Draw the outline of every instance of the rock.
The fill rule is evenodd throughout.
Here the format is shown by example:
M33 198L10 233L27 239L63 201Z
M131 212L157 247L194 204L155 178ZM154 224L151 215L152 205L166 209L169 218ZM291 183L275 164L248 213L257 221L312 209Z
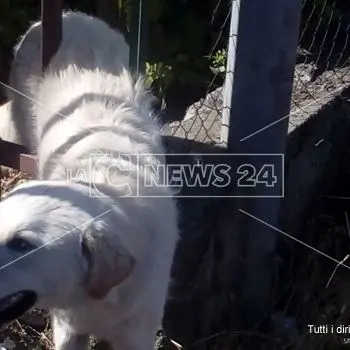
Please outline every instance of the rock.
M201 99L189 107L186 112L185 116L183 120L184 121L188 120L195 117L199 114L209 114L212 110L221 111L223 103L222 92L222 87L220 87L215 90L211 92L203 99Z
M222 87L220 87L210 93L203 99L199 100L188 108L184 118L182 121L176 121L169 124L168 130L168 134L174 136L205 143L219 143L220 139L221 125L221 115L223 102L222 93Z
M312 76L317 67L315 63L301 63L295 66L293 91L291 105L291 112L289 116L289 134L311 117L311 115L315 115L320 109L335 98L335 96L345 90L350 84L350 73L348 67L338 68L331 71L327 71L312 81ZM222 87L220 87L210 93L204 98L196 102L188 108L183 119L179 121L172 122L164 128L163 134L174 136L187 140L220 145L221 133L221 121L223 104Z

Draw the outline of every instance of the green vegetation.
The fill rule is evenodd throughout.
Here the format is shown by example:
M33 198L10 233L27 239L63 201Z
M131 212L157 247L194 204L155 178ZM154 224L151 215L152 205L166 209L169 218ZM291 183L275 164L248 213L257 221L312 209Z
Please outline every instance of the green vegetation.
M158 0L147 0L146 20L148 39L144 45L147 52L147 80L161 99L165 99L176 91L181 90L187 91L186 95L177 99L177 107L183 107L191 101L197 99L204 93L213 77L208 56L211 52L219 36L216 51L226 47L227 26L223 28L224 32L220 39L221 27L224 22L229 10L229 0L223 0L218 7L218 0L184 0L180 1ZM19 35L23 33L31 22L40 16L40 0L0 0L0 17L1 67L8 69L8 65L3 63L9 55ZM132 23L132 15L133 5L139 1L129 0L115 0L115 17L130 31ZM64 2L64 8L78 9L88 13L97 15L101 6L97 1L89 0L68 0Z
M221 49L223 50L218 50L213 56L210 63L210 68L214 75L215 74L224 74L226 70L227 54L227 50L225 49Z
M166 97L165 92L167 88L172 82L174 78L172 67L161 62L152 64L146 61L146 70L145 74L146 78L146 82L148 83L148 86L153 88L157 93L159 97L162 101L162 103L165 103L165 99Z
M223 82L227 54L226 50L228 29L228 17L230 5L230 0L180 0L176 1L162 0L148 0L145 13L147 29L147 40L144 44L146 55L146 75L147 81L162 100L167 102L168 107L175 106L179 112L189 104L203 95L213 80L212 90ZM40 0L0 0L0 62L1 78L6 80L6 76L11 58L10 54L15 43L31 22L40 16ZM302 29L306 23L308 25L302 40L306 47L315 40L321 42L326 32L332 33L331 27L333 23L339 23L343 14L349 12L349 3L343 0L330 1L322 0L305 0L302 17ZM130 31L132 24L132 12L138 1L132 0L117 0L108 2L115 7L115 11L105 11L110 19L115 18L115 22L121 23L126 32ZM64 0L64 8L77 9L97 16L107 1L82 0Z

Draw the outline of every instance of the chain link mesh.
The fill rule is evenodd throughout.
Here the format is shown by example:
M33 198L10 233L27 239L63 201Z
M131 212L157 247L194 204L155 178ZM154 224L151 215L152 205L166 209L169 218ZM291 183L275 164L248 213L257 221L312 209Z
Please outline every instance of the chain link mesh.
M291 107L290 126L292 130L303 122L308 117L315 114L321 108L328 103L338 95L342 96L350 83L350 57L349 34L350 17L346 15L346 10L340 8L340 1L330 0L304 0L302 10L302 20L300 30L299 45L297 53L297 59L294 77L294 83ZM349 8L348 12L350 15L350 7Z
M350 84L350 44L349 40L350 26L350 4L340 5L340 1L330 0L303 0L302 16L294 77L294 82L289 122L289 131L292 131L338 95L346 97L345 92ZM181 121L170 123L170 135L200 142L213 143L219 143L223 105L221 77L224 73L229 80L232 72L215 72L212 81L208 82L207 94L201 99L189 107L184 117ZM220 37L230 18L231 12L227 8L227 16L221 27ZM208 56L212 57L216 49L216 43ZM220 0L217 7L225 6Z
M231 13L231 7L225 1L219 0L213 12L212 23L215 21L217 14L227 8L227 13L223 19L215 41L212 45L210 52L208 52L208 69L211 69L213 75L211 80L207 82L207 90L205 96L190 106L188 108L182 120L170 123L169 127L171 135L194 141L212 144L218 143L220 139L220 135L223 101L222 93L223 85L223 81L226 74L226 49L218 46L223 37L227 36ZM221 54L223 66L218 63L211 67L209 62L212 62L217 54Z

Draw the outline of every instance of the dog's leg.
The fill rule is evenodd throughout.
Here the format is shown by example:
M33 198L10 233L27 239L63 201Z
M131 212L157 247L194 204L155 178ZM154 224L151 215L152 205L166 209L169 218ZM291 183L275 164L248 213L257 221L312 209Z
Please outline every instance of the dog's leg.
M55 350L87 350L89 342L89 335L82 335L76 334L69 332L68 328L66 323L61 322L58 317L53 316L53 338L54 342Z

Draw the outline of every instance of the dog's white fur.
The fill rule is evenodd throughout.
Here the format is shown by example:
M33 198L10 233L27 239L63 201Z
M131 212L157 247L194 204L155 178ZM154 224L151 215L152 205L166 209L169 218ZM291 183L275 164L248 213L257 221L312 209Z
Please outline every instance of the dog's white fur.
M127 67L129 60L129 47L121 33L112 30L104 22L78 12L65 12L62 19L62 40L60 49L52 59L49 66L55 71L66 68L73 62L80 68L93 69L99 67L115 71L121 64ZM0 135L12 142L19 140L21 144L32 149L37 146L35 140L31 137L28 130L33 128L33 120L30 115L30 106L36 90L33 85L35 79L41 75L41 22L35 22L20 39L14 49L14 58L11 65L9 84L11 88L6 90L7 96L12 103L11 110L7 109L0 113L11 112L12 117L4 118L0 123L0 131L4 130ZM29 76L33 76L30 87L28 83ZM15 126L11 123L11 119L18 121ZM86 42L93 43L90 47L86 47ZM10 120L9 124L5 120Z
M18 129L15 123L13 111L12 113L12 101L10 101L0 106L0 138L6 141L7 141L19 144L24 144L24 143L19 134Z
M160 325L167 293L173 256L177 240L177 209L171 192L167 187L156 186L148 187L144 184L154 176L155 168L148 165L164 164L164 151L160 137L160 128L151 114L151 98L140 79L135 83L126 69L129 50L122 35L111 30L103 22L80 13L69 12L64 15L63 38L62 44L47 71L41 79L37 65L24 67L14 72L14 81L27 87L26 92L40 104L16 101L24 115L35 115L34 123L28 123L34 132L29 137L31 147L38 150L40 179L17 187L0 205L0 264L4 265L16 261L0 270L0 297L25 289L37 291L39 298L38 306L52 310L55 348L59 350L71 350L86 349L88 334L106 340L116 349L131 350L152 349L156 330ZM16 262L21 254L10 249L6 244L16 237L21 237L42 248ZM120 157L120 154L160 154L153 157L142 155L136 162ZM66 182L67 174L82 175L79 181ZM25 37L24 41L30 42L34 49L38 43L38 39ZM25 35L30 36L41 27L36 23ZM32 61L37 58L38 50L28 51ZM131 192L137 196L123 197ZM164 198L148 198L144 195Z

